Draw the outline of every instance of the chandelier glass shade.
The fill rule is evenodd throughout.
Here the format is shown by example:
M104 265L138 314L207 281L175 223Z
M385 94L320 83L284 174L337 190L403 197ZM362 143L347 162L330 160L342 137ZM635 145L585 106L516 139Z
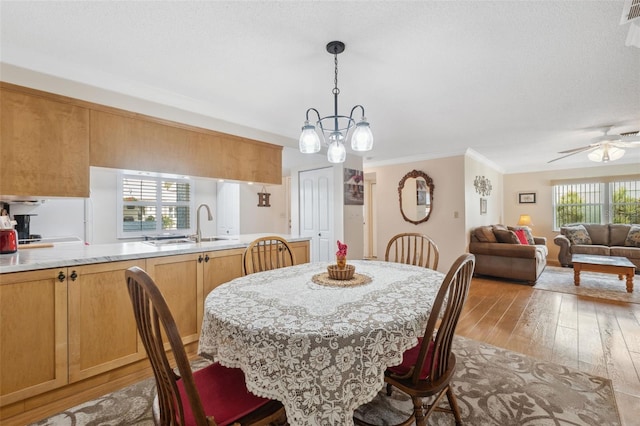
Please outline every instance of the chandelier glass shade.
M346 45L339 41L332 41L326 45L327 52L334 55L335 72L333 93L334 99L334 114L322 118L316 108L309 108L306 112L306 117L299 140L299 150L303 153L316 153L320 151L323 143L328 146L327 155L328 161L332 163L343 163L346 159L345 140L349 138L351 143L351 150L360 152L372 150L373 144L373 136L362 105L355 105L348 116L338 114L338 96L340 92L337 85L338 71L337 55L344 51ZM318 118L314 126L309 119L310 112L314 112ZM353 116L357 109L361 110L361 119L357 123Z

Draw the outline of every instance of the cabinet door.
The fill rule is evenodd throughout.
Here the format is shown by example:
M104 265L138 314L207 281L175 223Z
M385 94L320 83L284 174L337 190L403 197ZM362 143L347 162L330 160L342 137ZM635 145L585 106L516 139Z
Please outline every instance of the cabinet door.
M144 268L145 262L141 261L114 262L81 266L68 268L69 316L69 381L75 382L132 362L144 358L146 353L138 338L136 325L125 279L125 270L130 267L137 266Z
M181 336L185 344L198 341L203 312L203 272L204 254L189 254L146 259L147 271L159 288L165 299L174 318Z
M205 256L204 271L204 298L215 288L221 284L228 282L243 275L243 270L242 261L244 249L234 249L230 250L224 250L207 253Z
M310 258L309 253L309 241L303 241L299 242L288 243L290 246L294 255L294 260L296 264L308 263Z
M0 405L6 405L62 386L67 383L67 283L64 274L58 279L58 274L67 271L58 269L5 274L0 276Z
M4 88L0 88L1 119L0 132L0 155L2 162L0 169L0 193L7 195L89 197L89 109L59 101Z

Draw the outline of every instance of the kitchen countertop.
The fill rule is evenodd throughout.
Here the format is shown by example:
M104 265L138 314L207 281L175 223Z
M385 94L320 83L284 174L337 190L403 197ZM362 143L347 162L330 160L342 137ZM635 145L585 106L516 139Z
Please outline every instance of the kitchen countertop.
M297 235L281 234L245 234L232 237L224 237L233 239L196 243L180 243L155 246L146 242L132 242L105 244L86 245L82 242L69 242L57 243L51 248L39 248L19 249L16 253L0 255L0 274L18 272L109 262L147 258L241 248L247 247L251 242L257 238L270 235L278 235L290 242L307 241L311 238Z

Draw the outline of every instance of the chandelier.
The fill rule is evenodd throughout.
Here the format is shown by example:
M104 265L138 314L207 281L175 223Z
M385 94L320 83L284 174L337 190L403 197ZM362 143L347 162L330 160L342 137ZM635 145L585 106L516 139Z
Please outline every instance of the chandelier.
M337 55L343 52L345 48L345 43L338 41L332 41L327 44L326 48L327 52L334 55L335 74L334 79L334 87L332 91L334 98L334 115L322 117L316 108L309 108L306 112L306 118L299 141L299 148L301 153L318 153L321 148L321 140L315 126L319 127L324 144L328 145L327 156L329 163L343 163L346 158L345 140L349 136L349 132L353 129L350 136L352 151L370 151L373 146L373 136L362 105L355 105L348 116L338 114L338 96L340 92L338 88L338 62ZM353 117L354 111L359 108L362 112L361 118L357 125ZM309 114L312 110L317 117L316 125L310 124Z

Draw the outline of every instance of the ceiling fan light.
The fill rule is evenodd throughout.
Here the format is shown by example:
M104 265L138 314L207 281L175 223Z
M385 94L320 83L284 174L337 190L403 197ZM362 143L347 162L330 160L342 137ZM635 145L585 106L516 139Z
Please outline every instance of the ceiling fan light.
M619 159L623 157L625 150L620 148L612 147L610 147L608 151L609 151L609 161L614 161Z
M362 117L362 120L357 124L355 129L351 137L351 148L355 151L370 151L373 146L373 135L370 128L369 124L366 120L366 117Z
M605 162L614 161L619 159L623 157L625 150L620 148L612 147L599 147L588 154L589 160L596 162Z
M316 153L320 151L321 145L319 137L315 130L315 126L309 124L309 121L305 121L299 141L299 149L301 153Z

